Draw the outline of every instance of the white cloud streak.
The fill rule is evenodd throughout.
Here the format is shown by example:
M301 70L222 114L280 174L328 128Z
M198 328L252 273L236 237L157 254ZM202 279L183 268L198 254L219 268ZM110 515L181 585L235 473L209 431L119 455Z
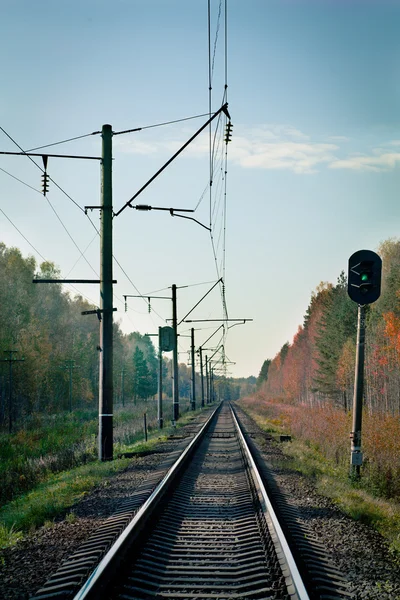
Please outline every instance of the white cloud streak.
M329 168L334 169L346 169L362 171L378 172L391 170L397 167L400 163L400 153L391 153L382 151L382 153L369 156L363 155L354 155L344 159L339 159L335 160L329 164Z
M322 163L328 163L335 159L333 152L339 148L333 144L316 143L308 142L281 141L272 143L252 143L242 138L239 138L229 153L230 158L244 168L259 168L271 170L280 170L285 169L290 170L296 173L312 173L316 172L315 167Z
M229 148L229 159L244 169L287 170L299 174L313 174L323 165L331 169L378 172L391 170L400 166L400 153L392 150L400 144L400 140L387 141L383 147L375 147L369 155L364 153L354 153L340 158L340 142L345 143L351 140L344 136L330 136L322 141L313 141L308 135L289 125L263 124L245 129L239 126L233 130L233 138ZM150 142L145 142L140 140L120 141L116 142L116 150L125 153L148 155L162 154L166 156L173 155L192 134L182 130L179 136L167 137ZM183 156L200 157L207 156L209 151L208 133L203 133L185 151Z

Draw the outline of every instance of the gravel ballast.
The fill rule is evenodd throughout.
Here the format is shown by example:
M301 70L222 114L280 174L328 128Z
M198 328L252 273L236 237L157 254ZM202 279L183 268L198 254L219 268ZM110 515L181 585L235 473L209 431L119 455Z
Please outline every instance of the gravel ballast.
M309 480L285 467L284 454L279 443L268 441L264 438L258 445L287 501L298 510L299 518L328 549L334 564L349 581L354 600L400 600L400 582L399 567L392 559L384 539L371 528L354 521L339 511L331 501L317 493ZM160 467L168 452L172 452L183 440L173 439L155 448L161 452L133 458L129 467L124 471L108 479L89 493L67 512L75 514L71 522L60 519L50 527L42 527L18 542L14 547L0 551L0 600L25 600L34 594L69 555L73 553L116 509L119 502L132 492ZM252 432L258 429L254 422L247 421ZM187 432L194 429L192 424L187 426ZM204 423L204 413L197 419ZM256 443L263 438L256 436Z
M400 565L394 561L384 538L371 527L355 521L340 511L331 500L317 493L311 480L290 469L290 462L282 451L282 444L266 438L265 433L256 434L261 431L253 420L240 410L239 415L246 423L247 429L255 434L255 441L279 489L285 496L286 502L297 510L299 522L307 528L324 546L328 550L333 564L349 582L349 590L355 600L400 600Z

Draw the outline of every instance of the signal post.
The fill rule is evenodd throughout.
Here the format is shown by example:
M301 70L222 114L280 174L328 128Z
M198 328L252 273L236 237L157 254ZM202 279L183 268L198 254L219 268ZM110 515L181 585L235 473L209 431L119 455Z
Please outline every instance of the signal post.
M350 476L359 479L363 456L361 448L362 414L364 379L365 335L365 313L366 305L376 301L380 297L382 261L380 257L374 252L367 250L361 250L354 253L349 259L348 274L348 294L352 300L358 304L357 340L356 349L355 379L354 386L352 431L350 435L351 443Z

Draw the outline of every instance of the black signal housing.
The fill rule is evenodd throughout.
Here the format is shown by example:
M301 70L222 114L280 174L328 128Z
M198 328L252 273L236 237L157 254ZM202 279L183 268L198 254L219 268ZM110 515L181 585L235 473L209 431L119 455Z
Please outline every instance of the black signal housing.
M359 250L352 255L349 259L348 272L348 294L351 299L358 304L363 305L369 304L374 302L380 297L381 285L382 259L375 252L368 250Z

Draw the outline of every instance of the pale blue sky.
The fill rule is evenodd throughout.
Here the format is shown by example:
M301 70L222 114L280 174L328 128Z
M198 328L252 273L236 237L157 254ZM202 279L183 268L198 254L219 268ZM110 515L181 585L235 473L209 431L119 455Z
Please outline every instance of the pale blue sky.
M228 152L226 267L226 288L229 317L254 318L254 322L230 330L226 348L233 376L257 375L265 358L272 358L286 341L291 341L306 311L312 291L322 279L334 282L354 251L363 248L376 249L380 242L399 233L400 208L397 196L400 161L400 3L381 0L275 0L228 0L228 101L234 129ZM0 125L25 149L99 130L104 123L111 123L115 132L208 112L207 0L115 0L53 1L0 0L1 22L0 53L1 80ZM217 280L208 232L187 220L173 219L166 213L140 213L128 209L114 220L114 253L133 283L145 294L176 284L180 286ZM92 272L75 247L43 197L0 171L0 207L42 255L58 264L64 277L93 277ZM204 121L200 119L114 138L114 206L117 211ZM195 208L209 180L208 137L199 138L137 201L156 206ZM49 159L49 174L80 206L99 203L99 165ZM50 183L49 199L80 248L90 263L98 273L99 242L88 219ZM156 314L147 315L145 302L132 299L127 315L123 312L122 295L137 293L116 264L116 315L125 331L153 332L164 323ZM0 167L36 188L40 188L40 172L25 158L0 156ZM224 27L222 18L216 49L213 83L213 109L219 108L224 86ZM100 154L101 148L99 135L52 148L56 153ZM20 247L24 254L36 254L0 211L0 241ZM182 317L212 284L179 290L179 313ZM220 318L220 296L216 291L193 313L193 318ZM209 218L207 194L195 216L206 224ZM170 304L159 300L152 305L163 318L170 317ZM219 0L211 0L213 43L215 39ZM87 286L80 291L98 304L98 289ZM17 150L0 131L0 150ZM182 336L180 361L186 362L189 339ZM202 343L213 330L196 331L196 345Z

